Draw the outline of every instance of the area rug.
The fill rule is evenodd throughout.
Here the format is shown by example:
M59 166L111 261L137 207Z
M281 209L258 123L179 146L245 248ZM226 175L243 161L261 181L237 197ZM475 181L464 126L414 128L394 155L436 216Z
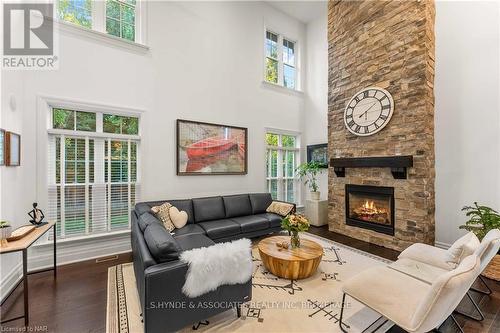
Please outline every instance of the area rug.
M256 241L253 248L254 271L252 281L252 301L244 304L242 308L242 316L237 318L235 310L230 310L208 319L209 324L199 326L198 331L209 332L341 332L338 324L342 296L341 287L343 282L363 270L378 265L388 265L390 261L344 245L307 233L302 233L301 237L311 239L324 247L324 255L316 273L307 279L292 281L276 277L266 270L260 259ZM108 275L107 322L107 333L143 333L139 302L132 263L110 267ZM349 326L348 332L384 332L394 325L377 313L348 297L343 321ZM185 328L182 332L194 332L190 326Z

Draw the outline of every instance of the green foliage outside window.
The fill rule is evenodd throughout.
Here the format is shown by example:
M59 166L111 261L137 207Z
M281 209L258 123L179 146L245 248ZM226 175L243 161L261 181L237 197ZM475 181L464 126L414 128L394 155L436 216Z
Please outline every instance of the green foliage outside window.
M110 0L106 0L106 30L109 34L126 39L131 41L135 41L135 1L131 0L126 1Z
M82 0L78 1L70 0L58 0L58 15L59 19L68 22L82 26L88 28L92 28L92 0Z
M137 135L138 133L139 119L136 117L130 117L114 115L104 114L103 117L103 131L106 133L126 134Z
M85 112L62 109L53 109L53 128L58 129L62 129L82 131L89 131L96 132L96 114L91 112Z
M266 136L266 141L267 145L274 146L278 146L278 135L269 133L267 133Z

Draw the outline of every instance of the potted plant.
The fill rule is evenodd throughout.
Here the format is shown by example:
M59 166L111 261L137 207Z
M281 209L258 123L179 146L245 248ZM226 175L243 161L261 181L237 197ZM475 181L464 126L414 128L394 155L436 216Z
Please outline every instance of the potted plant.
M473 232L481 241L489 231L493 229L500 229L500 214L495 210L489 207L480 205L475 201L473 206L466 206L462 208L469 220L463 225L459 226L460 229L464 229ZM500 262L500 256L498 253L483 272L483 275L496 280L500 280L499 272Z
M0 246L8 244L7 243L7 238L11 236L12 230L12 229L9 222L7 221L1 220L0 223Z
M283 219L281 223L282 229L286 230L290 233L291 237L291 245L292 249L300 247L300 241L299 232L307 231L310 225L308 219L302 215L296 214L290 214Z
M320 192L318 191L317 176L321 171L321 164L312 160L311 162L304 163L300 165L296 168L296 173L299 178L304 181L304 185L308 185L310 190L312 200L320 200Z

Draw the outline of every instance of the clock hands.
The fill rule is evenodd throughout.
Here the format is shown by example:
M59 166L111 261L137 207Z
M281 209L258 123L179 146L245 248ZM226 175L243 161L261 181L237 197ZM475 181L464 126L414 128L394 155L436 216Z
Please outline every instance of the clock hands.
M377 102L374 102L364 113L360 114L359 118L362 118L364 115L365 119L366 120L367 120L367 116L368 112Z

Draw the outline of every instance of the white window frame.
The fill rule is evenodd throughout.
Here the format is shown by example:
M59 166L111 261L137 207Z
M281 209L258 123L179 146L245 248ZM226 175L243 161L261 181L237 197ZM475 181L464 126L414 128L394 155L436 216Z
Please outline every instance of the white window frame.
M294 170L293 177L288 177L283 175L283 153L289 151L295 152L295 163L296 167L300 165L301 157L301 146L300 133L296 132L269 128L265 130L265 135L270 134L278 135L278 146L268 145L265 141L266 157L268 161L268 170L266 170L266 187L270 194L271 192L271 180L277 180L277 192L278 200L287 201L287 192L283 193L283 182L287 183L290 180L294 182L294 191L295 199L294 203L300 206L301 200L301 190L300 181ZM271 173L271 150L277 150L277 177L268 177ZM282 137L283 135L295 137L296 143L295 147L282 147ZM285 165L285 169L289 166Z
M74 23L58 19L57 20L60 26L64 28L69 28L71 31L79 33L84 32L90 32L94 34L93 37L100 38L104 37L107 41L111 40L124 43L121 45L126 44L133 45L148 49L147 46L146 22L147 14L147 1L141 0L136 0L135 11L135 40L131 41L120 37L109 34L106 30L106 0L92 0L92 6L91 12L92 16L92 23L91 28L87 28ZM58 17L58 10L57 5L59 1L55 0L56 13L56 17Z
M136 191L135 195L137 201L138 195L138 189L141 185L141 139L142 117L143 110L115 107L111 107L107 105L101 105L40 96L39 100L44 102L47 113L46 122L47 133L52 136L60 136L62 141L65 137L85 139L86 145L86 159L85 168L86 182L78 185L85 185L85 204L86 208L85 215L85 234L72 236L66 239L72 239L89 238L118 232L122 232L125 230L112 231L111 228L110 210L108 211L106 232L96 233L89 233L88 200L88 176L89 172L88 153L88 145L89 139L103 138L109 142L113 140L128 141L128 156L130 156L131 142L136 142L136 179L134 183L136 184ZM60 129L53 128L53 109L65 109L73 111L90 112L96 114L96 132ZM135 117L139 119L138 135L107 133L103 131L103 114L110 114L122 116ZM63 163L61 162L60 180L61 190L61 238L65 238L64 231L64 192L62 184L64 180ZM57 186L55 181L49 173L50 169L47 165L45 193L52 186ZM129 171L128 178L128 201L130 206L131 198L131 176ZM61 143L61 161L63 161L65 151ZM131 216L129 215L128 227L125 231L129 231L131 226ZM103 184L111 184L111 178L108 173L108 182L103 182ZM47 155L47 160L48 164L52 162ZM129 158L128 164L129 170L131 162ZM112 171L108 163L108 172ZM94 154L94 163L96 163L96 157ZM45 154L48 154L48 145ZM47 203L48 205L49 199L47 194ZM109 185L108 194L111 189ZM95 174L94 168L94 177L98 177ZM75 118L75 128L76 126L76 116ZM108 143L108 149L111 147Z
M265 83L285 88L291 91L300 91L299 72L300 70L299 65L300 63L299 58L300 54L299 49L299 44L298 40L293 38L289 38L283 34L277 32L273 29L265 27L264 32L263 67L263 80ZM278 58L278 83L267 81L266 77L267 71L266 62L267 56L266 52L267 42L267 31L278 36L277 48ZM284 87L284 72L283 49L283 40L286 40L290 42L294 43L294 58L295 78L294 76L295 84L295 88Z

